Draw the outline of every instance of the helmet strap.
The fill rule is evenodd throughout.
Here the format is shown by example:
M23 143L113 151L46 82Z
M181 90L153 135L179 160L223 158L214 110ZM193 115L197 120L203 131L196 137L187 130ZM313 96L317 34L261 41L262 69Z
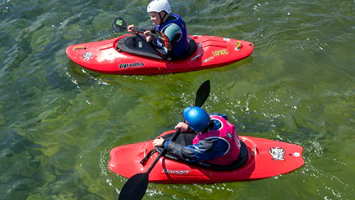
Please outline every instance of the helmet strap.
M163 12L159 12L159 16L161 21L160 25L164 23L165 21L165 17L166 19L167 13L164 11L163 11L165 15L164 16L163 18L161 13Z
M215 123L211 120L209 124L204 130L200 131L202 134L207 132L212 129L212 128L214 124Z

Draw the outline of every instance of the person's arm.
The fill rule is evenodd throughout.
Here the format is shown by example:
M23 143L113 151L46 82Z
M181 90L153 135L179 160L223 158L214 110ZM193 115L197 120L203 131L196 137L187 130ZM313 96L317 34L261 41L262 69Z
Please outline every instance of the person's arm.
M131 24L132 25L127 26L127 31L130 32L135 33L135 30L134 29L136 28L135 25Z
M150 43L153 41L154 37L152 36L152 32L150 30L146 30L143 34L145 37L147 42Z
M170 140L166 140L163 145L166 150L171 154L182 160L184 160L190 162L194 162L205 161L217 158L221 156L225 153L228 148L228 144L224 141L220 139L216 138L212 138L214 139L206 139L201 141L197 144L194 145L184 146Z
M184 122L179 122L175 127L174 129L180 129L182 133L183 132L195 132L190 128L192 127L190 127Z
M169 26L164 29L164 33L165 37L164 39L166 39L171 43L173 43L177 41L181 38L182 34L182 31L179 26L173 23L169 25Z
M187 124L183 122L179 122L175 127L175 129L180 129L181 132L186 132L186 133L190 132L194 132ZM169 142L172 140L166 140L161 137L156 139L153 142L153 146L162 147L166 148L166 146L164 145L166 141L170 141Z
M163 49L164 48L166 49L167 53L172 50L173 46L174 43L181 38L182 34L180 27L173 23L166 27L163 32L160 32L162 38L149 38L149 41L154 47Z

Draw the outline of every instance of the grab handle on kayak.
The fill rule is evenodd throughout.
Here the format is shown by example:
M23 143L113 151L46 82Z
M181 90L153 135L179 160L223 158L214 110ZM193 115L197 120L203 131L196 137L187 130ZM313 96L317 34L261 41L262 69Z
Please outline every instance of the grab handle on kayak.
M144 152L144 157L146 157L147 149L147 144L145 144L144 147L143 154Z
M253 141L248 138L246 138L242 136L241 137L243 142L247 141L246 140L252 144L253 146L253 150L255 158L256 157L258 153L258 149L256 145Z
M254 155L256 158L257 154L257 148L255 144L254 146Z
M150 151L149 152L146 156L146 152L145 151L144 157L140 162L144 167L150 157L156 152L158 151L155 149L153 149Z
M192 61L200 57L202 55L200 54L196 55L195 57L191 58L191 62Z

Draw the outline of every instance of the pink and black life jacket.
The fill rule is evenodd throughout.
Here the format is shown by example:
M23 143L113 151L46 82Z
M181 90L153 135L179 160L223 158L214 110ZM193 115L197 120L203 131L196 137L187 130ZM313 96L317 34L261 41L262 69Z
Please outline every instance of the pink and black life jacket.
M240 148L241 146L237 131L236 130L234 125L230 123L222 117L216 115L212 115L210 116L211 120L217 120L221 123L221 127L217 130L211 130L205 133L198 133L193 140L193 144L198 144L200 140L210 139L217 138L223 140L228 144L228 148L222 156L218 158L206 161L206 163L208 163L216 165L221 165L225 166L230 164L237 160L240 153Z

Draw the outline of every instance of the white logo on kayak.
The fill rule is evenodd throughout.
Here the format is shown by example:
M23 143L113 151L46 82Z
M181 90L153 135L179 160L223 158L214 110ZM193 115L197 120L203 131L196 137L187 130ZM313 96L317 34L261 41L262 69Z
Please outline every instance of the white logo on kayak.
M284 156L285 150L279 147L275 147L277 148L270 148L269 152L272 156L274 161L275 160L284 160Z
M163 169L162 172L168 174L173 174L184 175L189 173L191 171L189 170L173 170Z
M84 54L82 54L84 59L85 62L86 60L86 62L90 60L92 58L93 54L91 52L87 52Z

